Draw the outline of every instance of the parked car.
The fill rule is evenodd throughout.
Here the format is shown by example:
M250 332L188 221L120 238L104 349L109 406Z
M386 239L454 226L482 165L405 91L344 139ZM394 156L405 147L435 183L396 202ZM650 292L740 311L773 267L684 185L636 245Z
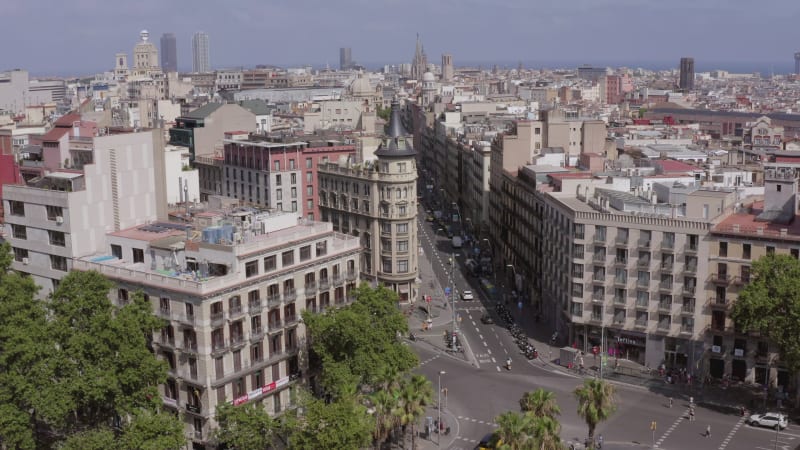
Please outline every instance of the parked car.
M471 290L464 290L462 293L462 300L467 301L474 300L474 296Z
M788 424L787 417L782 414L774 412L769 412L761 414L753 414L748 419L748 423L753 426L765 427L782 430L786 428Z

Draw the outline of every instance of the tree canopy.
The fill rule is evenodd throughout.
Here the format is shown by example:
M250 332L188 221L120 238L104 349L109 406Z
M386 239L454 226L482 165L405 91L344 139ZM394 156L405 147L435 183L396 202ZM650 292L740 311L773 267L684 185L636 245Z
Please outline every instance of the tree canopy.
M303 406L303 413L299 417L290 437L290 448L304 450L329 449L352 449L363 448L370 445L375 424L373 416L368 413L366 407L359 403L355 397L351 396L340 397L330 403L310 396L306 396L301 402Z
M588 428L588 434L591 445L594 443L594 435L597 425L601 422L608 419L615 410L616 406L615 391L614 386L600 379L586 379L584 383L575 389L574 394L578 401L578 415L583 418Z
M344 395L366 386L375 387L399 373L404 373L417 365L418 361L414 353L399 341L398 335L404 335L408 330L406 319L397 307L397 297L394 292L383 287L374 289L363 283L356 291L357 301L345 307L327 310L324 314L316 314L306 311L303 316L313 353L319 359L321 367L321 383L326 392L334 397Z
M732 310L731 316L737 327L745 331L756 331L770 340L780 350L781 360L795 373L800 367L800 262L795 258L788 255L769 254L753 262L750 281L740 292Z
M147 345L153 331L164 325L152 313L152 306L139 295L135 295L130 303L120 308L115 307L107 297L112 284L97 272L72 272L66 276L48 300L37 300L38 289L31 279L10 270L10 248L6 243L0 249L0 443L7 448L40 449L53 448L61 444L75 448L106 447L107 435L121 437L113 448L124 448L125 442L150 442L148 446L133 444L136 448L170 449L177 438L185 443L182 423L172 415L160 414L160 397L156 386L166 380L167 366L155 357ZM152 430L158 430L156 435L147 435Z

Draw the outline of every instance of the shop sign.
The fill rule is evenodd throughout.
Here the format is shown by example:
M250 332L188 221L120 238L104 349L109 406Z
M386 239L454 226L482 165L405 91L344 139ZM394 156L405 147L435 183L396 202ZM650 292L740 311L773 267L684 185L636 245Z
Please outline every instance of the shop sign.
M237 406L247 402L253 400L278 388L287 385L289 381L289 377L284 377L276 381L262 386L249 392L245 395L243 395L234 399L233 404Z

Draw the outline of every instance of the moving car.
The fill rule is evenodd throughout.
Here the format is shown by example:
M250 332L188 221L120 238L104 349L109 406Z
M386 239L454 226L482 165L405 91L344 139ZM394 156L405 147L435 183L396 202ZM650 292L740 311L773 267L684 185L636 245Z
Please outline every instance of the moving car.
M487 313L482 316L481 319L480 319L483 324L494 324L494 321L492 317Z
M774 412L769 412L761 414L752 414L747 420L750 425L755 426L765 427L782 430L786 428L788 424L787 417L782 414Z
M475 299L471 290L464 290L462 293L462 300L467 301Z
M493 450L498 448L503 445L503 441L496 438L493 433L491 433L484 436L481 440L476 447L476 450Z

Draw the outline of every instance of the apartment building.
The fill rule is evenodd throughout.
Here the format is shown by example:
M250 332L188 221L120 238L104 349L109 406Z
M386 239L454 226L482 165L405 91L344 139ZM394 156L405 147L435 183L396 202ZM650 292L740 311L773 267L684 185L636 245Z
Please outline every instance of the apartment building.
M780 164L765 164L765 193L764 200L755 201L727 217L712 228L710 232L707 293L710 319L706 341L709 374L716 378L728 376L734 379L775 387L780 386L785 388L793 384L792 375L780 361L777 349L764 338L737 328L730 318L730 312L740 292L750 280L752 262L770 253L787 254L796 258L800 257L800 223L797 219L798 164L784 163Z
M3 190L3 198L8 241L13 248L14 256L13 269L30 275L41 288L40 294L44 296L50 293L72 267L72 258L92 254L106 247L105 237L107 232L124 229L143 222L166 218L166 187L163 137L160 130L93 136L70 136L70 129L53 128L61 137L44 139L44 149L26 154L33 164L29 165L22 161L21 167L37 170L36 175L20 185L6 185ZM62 166L66 159L68 167Z
M632 193L579 186L575 193L542 193L538 196L541 221L541 271L548 277L542 277L543 317L555 323L561 336L586 352L597 346L621 357L654 367L663 363L671 367L684 367L697 374L703 373L705 332L709 317L709 294L705 288L709 275L708 259L713 216L707 219L703 212L711 211L718 216L735 203L736 192L697 189L685 195L685 208L654 202L655 193Z
M225 134L223 159L221 163L221 193L228 197L240 199L244 203L286 211L300 211L303 217L313 220L321 217L318 202L318 169L329 162L337 162L342 158L354 158L356 151L355 145L332 141L283 141L259 135L239 132Z
M212 441L215 409L221 403L260 403L272 414L278 414L295 404L297 383L313 382L307 372L306 331L300 316L306 310L319 312L354 301L353 292L359 281L359 238L334 232L330 223L306 221L299 214L239 208L225 214L212 211L197 214L192 225L161 222L139 225L108 234L106 246L95 254L76 259L71 263L74 270L96 270L112 280L116 286L109 295L115 304L125 304L135 292L142 292L151 302L156 314L167 321L166 326L153 336L154 352L170 366L168 380L160 389L164 406L181 414L185 422L187 438L195 448L215 448Z
M188 147L193 163L198 155L213 157L217 148L221 145L225 132L234 131L252 132L256 130L256 118L254 114L246 109L236 104L209 103L177 118L175 126L169 129L169 144ZM214 166L200 168L200 179L211 177L209 172L213 170ZM201 188L201 194L204 200L207 195L213 195L217 193L205 191Z
M382 284L398 293L401 302L414 301L418 294L418 282L417 187L416 153L401 123L399 102L394 101L388 134L374 153L377 159L358 162L342 161L321 165L319 169L319 198L322 220L332 222L334 230L359 237L364 248L361 266L363 279Z

